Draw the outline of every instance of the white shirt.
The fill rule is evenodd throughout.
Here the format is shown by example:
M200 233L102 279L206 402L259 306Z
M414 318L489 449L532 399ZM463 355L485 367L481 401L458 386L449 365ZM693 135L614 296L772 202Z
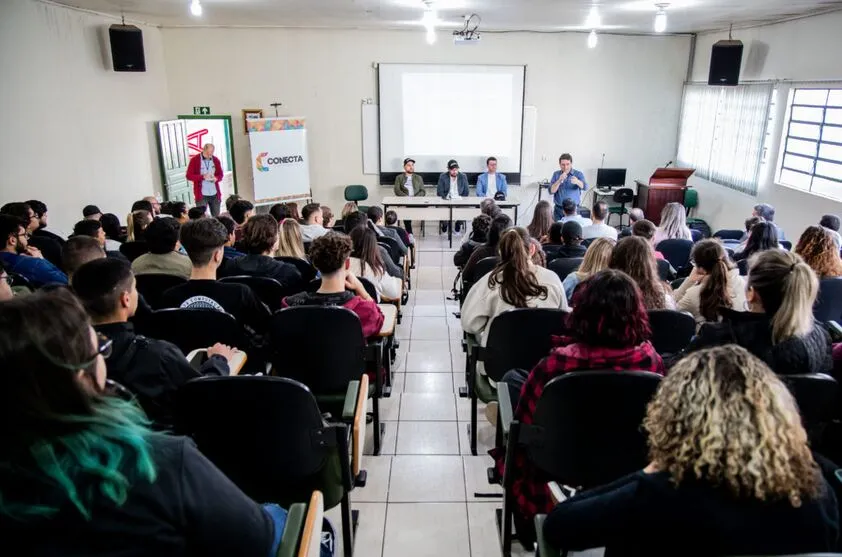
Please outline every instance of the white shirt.
M461 322L464 331L470 334L481 335L481 345L485 346L492 321L501 313L514 307L504 301L500 293L499 283L493 289L488 287L488 274L477 281L469 291L461 309ZM540 266L530 265L540 285L547 287L548 291L547 300L539 297L529 299L527 303L528 307L559 308L567 311L569 309L560 278L552 271Z
M456 176L450 176L450 186L449 191L447 197L449 199L460 199L458 192L458 175Z
M496 193L496 173L487 173L487 182L486 197L493 198Z
M408 195L410 196L414 196L413 179L413 175L411 174L406 174L406 179L405 186L408 191Z
M603 237L616 240L618 237L618 233L616 229L603 223L599 223L583 227L583 239L587 240L588 239Z
M365 265L365 273L361 273L362 264L360 259L356 257L350 257L350 270L354 275L370 280L379 296L384 296L391 299L399 299L402 294L402 280L384 273L377 275L369 265Z
M588 226L592 226L593 222L591 219L583 217L577 213L578 214L563 217L560 221L562 224L568 222L576 222L580 224L583 228Z
M327 234L328 230L323 227L323 225L317 224L304 224L300 226L303 241L308 242Z

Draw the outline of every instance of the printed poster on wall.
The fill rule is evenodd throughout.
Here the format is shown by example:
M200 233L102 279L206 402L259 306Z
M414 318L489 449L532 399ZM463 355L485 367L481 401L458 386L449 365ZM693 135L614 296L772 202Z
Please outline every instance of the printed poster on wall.
M254 197L257 204L308 198L311 197L305 118L282 117L257 119L247 121L251 151L251 160L254 179Z

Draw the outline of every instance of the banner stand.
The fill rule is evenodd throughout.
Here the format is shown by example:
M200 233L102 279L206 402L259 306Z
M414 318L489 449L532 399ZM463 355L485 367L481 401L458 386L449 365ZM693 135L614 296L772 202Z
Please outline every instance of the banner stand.
M309 157L307 149L307 134L305 117L278 117L247 120L253 172L255 206L268 205L311 198L309 170Z

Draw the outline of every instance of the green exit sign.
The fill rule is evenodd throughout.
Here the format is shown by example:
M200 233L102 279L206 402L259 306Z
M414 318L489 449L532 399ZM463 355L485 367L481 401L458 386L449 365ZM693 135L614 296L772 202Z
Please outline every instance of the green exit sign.
M210 107L208 106L194 106L193 109L193 114L196 115L209 115L211 114Z

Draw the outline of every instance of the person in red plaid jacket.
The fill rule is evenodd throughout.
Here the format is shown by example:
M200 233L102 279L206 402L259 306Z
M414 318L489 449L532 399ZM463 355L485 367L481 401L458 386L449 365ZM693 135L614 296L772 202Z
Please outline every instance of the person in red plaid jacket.
M639 288L629 276L618 270L604 270L592 276L580 285L573 298L573 310L568 319L568 336L554 338L556 346L529 374L524 370L511 370L502 378L512 393L512 401L516 406L514 418L524 424L531 424L537 403L546 384L554 378L566 372L590 370L628 370L649 371L664 375L665 371L663 361L649 341L651 333L648 317ZM515 454L515 479L512 488L515 504L515 521L521 539L524 531L533 532L532 522L535 515L549 512L553 506L547 486L548 479L528 461L524 452L520 451ZM502 478L505 461L505 449L497 448L490 451Z

